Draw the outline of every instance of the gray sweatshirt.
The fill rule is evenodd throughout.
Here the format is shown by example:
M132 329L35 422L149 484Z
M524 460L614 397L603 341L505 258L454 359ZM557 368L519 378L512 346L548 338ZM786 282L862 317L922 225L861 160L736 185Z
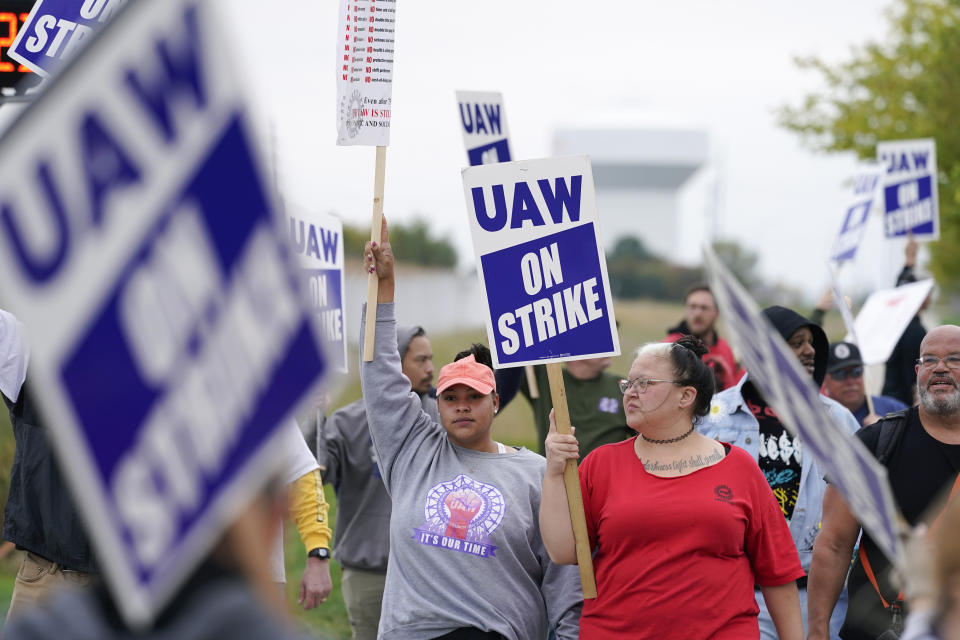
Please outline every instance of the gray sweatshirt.
M323 430L323 443L319 449L321 462L327 467L322 479L334 486L338 497L334 542L334 556L341 565L347 568L382 572L386 572L389 549L389 524L391 512L390 498L385 489L368 427L365 403L362 399L341 408L329 416ZM435 421L439 421L436 399L424 395L421 399L422 407Z
M525 449L505 454L482 453L452 445L443 427L422 410L421 402L401 372L393 304L378 304L374 361L362 364L362 381L369 425L383 480L393 505L390 527L390 553L378 638L430 639L465 626L499 633L511 640L539 640L547 637L548 625L557 625L558 639L577 639L582 597L577 566L555 566L548 557L539 532L538 515L544 458Z

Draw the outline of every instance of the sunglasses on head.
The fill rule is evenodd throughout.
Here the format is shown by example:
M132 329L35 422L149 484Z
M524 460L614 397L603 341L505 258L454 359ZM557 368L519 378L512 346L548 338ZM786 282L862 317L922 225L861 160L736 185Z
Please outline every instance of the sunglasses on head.
M859 378L863 376L864 366L859 366L855 367L851 367L837 370L828 374L833 378L840 381L850 378Z

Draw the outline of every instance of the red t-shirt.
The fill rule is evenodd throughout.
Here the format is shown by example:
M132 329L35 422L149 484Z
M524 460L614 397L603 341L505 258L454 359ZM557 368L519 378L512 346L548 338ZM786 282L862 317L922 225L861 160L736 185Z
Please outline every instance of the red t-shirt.
M744 450L728 445L723 461L678 478L663 478L647 473L634 452L634 439L603 446L591 452L578 467L591 547L597 549L593 559L599 597L584 602L580 626L580 640L626 637L663 640L696 638L729 639L759 638L754 584L781 586L804 575L789 529L770 488L756 462Z

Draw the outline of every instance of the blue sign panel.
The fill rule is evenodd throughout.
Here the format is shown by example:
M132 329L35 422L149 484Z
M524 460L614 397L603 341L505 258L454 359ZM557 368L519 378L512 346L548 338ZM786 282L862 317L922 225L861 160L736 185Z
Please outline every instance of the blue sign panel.
M565 358L584 351L593 353L610 352L615 349L606 314L607 300L603 285L603 275L595 245L595 231L592 222L482 256L483 282L488 283L487 296L491 314L494 319L500 366L536 360Z

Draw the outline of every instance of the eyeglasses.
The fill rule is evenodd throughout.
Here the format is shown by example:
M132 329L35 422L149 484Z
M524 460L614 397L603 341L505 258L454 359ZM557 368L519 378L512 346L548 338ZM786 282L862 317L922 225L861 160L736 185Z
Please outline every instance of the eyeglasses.
M623 379L619 380L618 384L621 391L624 395L629 392L631 388L635 387L638 394L644 393L647 389L650 383L655 383L659 382L668 383L681 384L681 381L675 380L655 379L641 378L639 377L631 380Z
M855 367L850 367L830 372L829 375L834 379L840 381L846 380L848 378L854 378L854 379L862 377L864 369L863 365Z
M934 369L941 360L948 369L955 370L960 369L960 355L952 354L942 358L932 355L922 355L916 362L916 364L925 369L930 370Z

